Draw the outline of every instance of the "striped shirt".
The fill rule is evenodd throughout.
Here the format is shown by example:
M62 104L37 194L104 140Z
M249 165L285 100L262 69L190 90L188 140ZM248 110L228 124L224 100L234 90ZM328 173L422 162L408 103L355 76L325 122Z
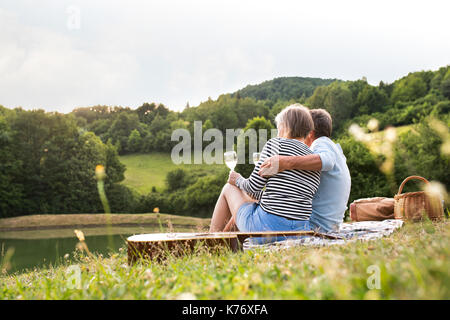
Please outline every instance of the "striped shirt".
M236 180L236 186L258 199L261 206L266 212L292 219L299 220L309 220L312 210L312 199L318 188L320 181L320 171L294 170L287 170L276 174L270 177L262 177L258 175L261 164L268 158L276 155L285 156L301 156L313 154L306 144L295 139L277 138L279 137L268 140L261 153L260 159L248 179L240 178Z

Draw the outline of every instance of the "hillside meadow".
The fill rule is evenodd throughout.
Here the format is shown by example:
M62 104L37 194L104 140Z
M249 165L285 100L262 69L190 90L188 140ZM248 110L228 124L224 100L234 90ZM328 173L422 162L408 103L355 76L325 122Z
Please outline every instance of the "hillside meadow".
M126 166L125 177L122 183L123 184L137 191L141 194L146 194L152 191L152 188L155 187L156 191L163 191L166 187L166 176L168 172L179 168L193 171L199 174L215 174L222 169L225 165L189 164L183 164L177 165L173 163L170 152L153 152L146 154L134 154L124 155L119 157L120 161Z

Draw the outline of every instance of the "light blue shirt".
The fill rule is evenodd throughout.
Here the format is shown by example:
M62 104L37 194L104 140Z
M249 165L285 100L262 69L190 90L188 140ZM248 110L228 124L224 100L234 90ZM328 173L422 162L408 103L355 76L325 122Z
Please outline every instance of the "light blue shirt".
M321 175L319 187L312 201L312 214L310 218L310 223L314 229L318 229L323 232L338 231L340 225L343 221L344 215L347 208L347 204L349 197L351 185L351 177L346 162L346 158L339 144L335 144L332 140L326 137L320 137L313 142L311 146L312 151L320 156L322 164Z

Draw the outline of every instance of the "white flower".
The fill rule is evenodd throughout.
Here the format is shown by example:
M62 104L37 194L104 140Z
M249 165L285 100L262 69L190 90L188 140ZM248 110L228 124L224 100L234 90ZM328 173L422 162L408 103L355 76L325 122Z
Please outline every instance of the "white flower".
M389 127L385 130L385 134L384 136L387 141L392 143L395 142L395 141L397 137L397 133L395 128L393 127Z
M74 232L79 240L80 242L85 241L84 233L80 230L74 230Z
M349 133L353 135L357 140L363 140L364 134L363 130L362 129L359 125L355 124L352 124L349 128Z
M367 125L367 127L370 131L374 131L378 130L379 126L379 121L377 119L373 118L371 119L370 119Z
M431 181L430 183L425 185L424 191L434 197L441 199L441 200L447 197L447 192L445 187L442 183L435 181Z
M185 292L178 295L177 300L195 300L197 299L195 295L193 293L187 292Z

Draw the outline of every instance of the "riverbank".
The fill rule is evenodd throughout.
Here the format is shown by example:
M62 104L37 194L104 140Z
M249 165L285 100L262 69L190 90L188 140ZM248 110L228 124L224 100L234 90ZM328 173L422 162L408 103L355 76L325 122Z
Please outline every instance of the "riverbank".
M108 226L108 216L105 214L60 214L56 215L34 215L6 218L0 219L0 232L17 231L43 230L50 229L79 228L89 228L104 227ZM170 226L181 228L185 227L194 228L201 230L209 226L210 219L164 214L146 213L148 214L109 214L109 223L114 227L149 226L162 226L170 228Z
M256 250L235 253L225 249L217 254L201 250L193 254L181 257L168 256L162 263L145 261L128 266L125 248L107 256L95 255L89 257L80 253L77 261L68 261L57 267L37 268L28 272L10 275L0 275L0 299L174 299L188 297L192 299L412 299L448 299L450 295L450 225L448 219L434 224L429 221L407 224L389 237L367 242L353 242L343 245L315 248L295 247L284 250L267 252ZM75 270L79 273L75 284L70 282Z

